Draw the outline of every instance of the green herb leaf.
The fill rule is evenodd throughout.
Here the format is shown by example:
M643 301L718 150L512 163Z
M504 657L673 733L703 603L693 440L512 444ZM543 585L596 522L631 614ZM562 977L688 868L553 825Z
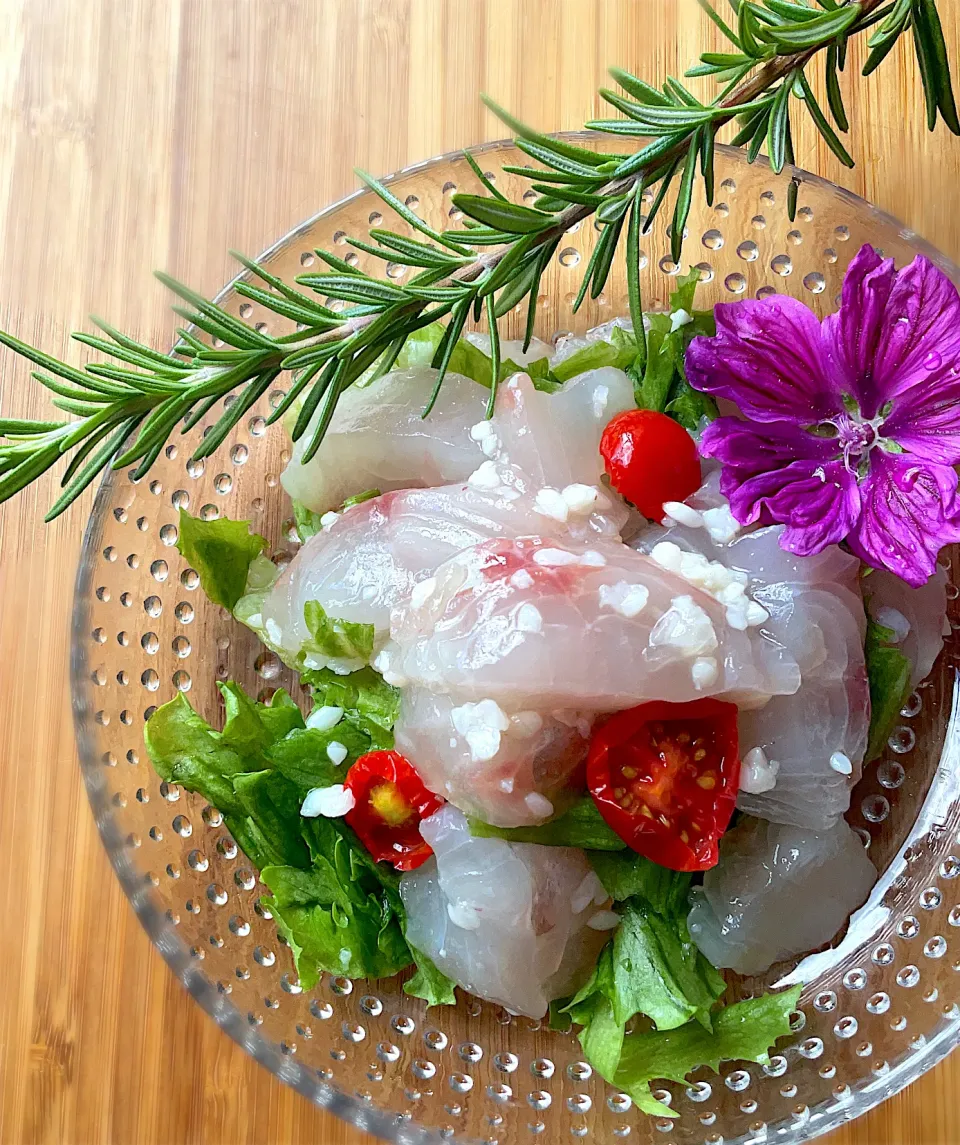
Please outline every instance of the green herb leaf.
M528 234L542 231L554 221L551 215L501 199L461 193L456 193L453 197L453 204L466 214L484 224L511 234Z
M626 844L605 822L591 797L585 795L559 816L540 825L528 827L502 828L487 824L477 819L468 819L471 832L474 836L502 838L512 842L531 843L552 846L569 846L598 851L620 851L626 849Z
M199 575L202 589L210 600L231 610L244 593L250 564L267 546L266 538L250 532L250 521L236 521L225 518L208 521L192 516L181 509L179 515L177 549Z
M910 690L911 666L904 654L894 643L896 633L868 617L865 652L871 704L870 727L865 761L870 762L882 753Z

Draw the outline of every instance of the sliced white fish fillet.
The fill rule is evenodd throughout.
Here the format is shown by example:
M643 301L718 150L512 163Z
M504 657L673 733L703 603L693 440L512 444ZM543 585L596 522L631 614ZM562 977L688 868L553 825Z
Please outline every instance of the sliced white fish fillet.
M525 352L522 339L510 340L500 339L500 358L502 362L511 361L520 367L545 358L551 358L554 353L554 345L534 337ZM491 342L489 334L478 332L467 332L463 337L489 357Z
M394 730L397 749L413 763L427 787L464 811L499 827L513 827L539 823L561 810L568 797L571 777L582 764L587 752L590 720L576 713L541 713L527 709L503 708L490 698L477 703L447 694L439 695L414 686L403 690L401 709Z
M539 510L537 497L521 493L514 485L501 483L489 490L467 483L436 488L393 491L353 506L305 543L280 576L262 604L260 627L271 633L270 643L292 664L310 636L303 612L307 601L318 601L331 618L375 625L377 649L388 635L391 610L406 602L417 606L416 586L423 585L437 567L459 551L494 537L522 535L539 529L547 520L580 542L617 537L627 509L597 488L596 497L583 511L570 515L562 526ZM510 471L503 472L503 481L513 481Z
M943 638L947 621L947 572L939 567L933 577L922 587L912 588L896 575L884 570L873 570L863 580L863 591L869 613L877 622L893 630L899 638L898 645L911 664L911 686L916 687L930 672L943 646Z
M430 598L419 608L397 608L391 624L392 641L387 650L392 671L424 688L543 711L565 708L597 712L618 710L651 700L687 701L710 694L745 705L760 704L773 694L793 694L801 682L797 659L757 627L734 628L727 622L727 606L705 590L623 545L601 540L587 550L544 534L512 540L497 539L462 551L437 570Z
M427 954L440 969L470 993L536 1019L545 1015L550 1000L570 993L586 978L609 935L588 926L607 896L581 850L510 843L503 840L472 838L463 815L449 804L421 824L421 832L436 854L420 868L402 875L400 891L407 914L407 938L413 946Z
M641 551L650 552L655 545L670 542L748 575L750 597L768 613L760 631L790 651L799 665L803 681L791 696L775 696L764 706L741 711L739 723L741 756L759 748L767 759L780 764L775 787L760 794L741 791L737 806L753 815L818 831L830 827L849 806L850 791L860 777L869 728L869 693L863 651L865 616L858 582L859 562L835 545L812 557L797 557L780 548L781 525L744 533L724 519L727 501L719 494L715 472L686 504L694 512L688 523L648 527L630 542ZM673 514L685 517L679 506Z
M598 448L605 424L617 413L634 406L632 384L624 372L610 368L590 371L572 379L554 395L537 391L525 374L500 388L496 413L486 427L493 432L488 442L470 432L483 424L489 392L474 380L448 373L429 418L421 417L435 386L437 372L426 367L391 372L367 387L349 387L341 397L320 451L305 465L300 461L311 435L309 430L294 445L292 458L280 479L288 494L318 513L333 509L350 496L371 487L386 491L465 481L487 457L498 455L523 470L531 486L562 486L574 481L598 484L604 471Z
M688 923L692 939L713 965L749 975L760 974L774 963L817 948L833 939L852 912L864 902L876 879L876 872L858 836L842 818L822 834L756 819L745 819L721 839L719 865L705 873L703 887L693 889Z
M426 367L392 371L367 387L349 387L341 396L321 448L305 466L300 460L311 436L310 428L293 446L293 455L280 480L289 495L319 513L335 508L350 496L367 489L390 490L415 486L433 486L464 479L478 465L478 450L466 431L485 416L488 391L471 379L455 374L447 375L428 420L421 417L434 388L437 372Z
M623 371L610 367L603 367L575 376L554 394L547 394L536 390L527 375L519 374L500 387L493 423L506 459L521 472L534 490L544 486L561 488L572 482L600 485L604 475L604 464L599 448L603 430L616 414L635 407L633 385Z

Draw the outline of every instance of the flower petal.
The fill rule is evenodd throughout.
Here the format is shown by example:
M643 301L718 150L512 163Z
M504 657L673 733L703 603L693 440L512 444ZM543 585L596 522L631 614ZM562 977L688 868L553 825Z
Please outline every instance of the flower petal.
M950 465L960 463L960 374L927 383L918 383L897 397L890 415L879 428L880 437L892 439L918 459Z
M756 421L769 422L787 419L806 424L818 422L842 411L840 392L827 371L819 320L807 306L792 298L780 297L716 305L717 338L698 337L691 342L685 361L685 371L693 388L733 401L744 415Z
M868 245L853 259L844 281L841 310L823 322L826 357L838 376L840 386L856 398L865 419L875 418L884 404L915 385L946 376L953 365L960 363L960 295L951 280L923 255L897 273L891 260L884 260Z
M819 463L835 459L839 456L838 439L819 437L798 427L795 422L777 421L758 425L739 418L727 416L718 418L704 429L699 442L700 455L720 460L725 466L735 468L743 478L805 459Z
M873 402L872 382L874 361L883 332L888 301L897 277L894 260L882 258L872 245L866 244L861 248L848 267L843 283L840 310L824 319L823 331L830 360L842 382L843 389L856 398L862 409ZM867 417L876 416L874 410Z
M923 585L935 571L938 554L944 545L960 540L960 506L957 502L958 475L950 467L936 464L918 464L910 458L874 450L870 456L871 470L861 488L862 510L860 520L848 539L855 553L874 567L888 569L912 586Z
M730 505L734 517L744 525L763 520L787 525L780 539L781 548L799 555L810 555L844 539L857 520L860 508L860 498L855 476L838 461L820 462L806 460L794 462L782 468L753 477L731 492Z

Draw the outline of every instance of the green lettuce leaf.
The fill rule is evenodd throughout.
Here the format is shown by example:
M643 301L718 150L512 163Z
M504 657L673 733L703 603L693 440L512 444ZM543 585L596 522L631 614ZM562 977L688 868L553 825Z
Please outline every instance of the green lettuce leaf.
M322 514L316 512L297 500L292 498L292 505L296 529L301 542L305 542L313 536L322 531ZM381 491L377 489L368 489L346 499L336 511L342 512L354 506L381 495Z
M310 509L301 502L294 498L292 504L295 525L300 541L304 542L321 531L321 515Z
M251 563L267 546L266 538L249 531L250 521L235 521L225 518L208 521L193 516L180 509L177 548L199 575L202 589L210 600L231 610L245 593L248 571Z
M161 778L198 792L224 814L243 813L243 804L236 794L233 781L235 776L262 770L265 766L262 752L273 739L304 724L299 710L284 690L278 690L269 706L252 702L233 682L218 685L225 704L226 719L223 731L217 732L193 710L183 693L159 708L145 725L144 740L152 764Z
M281 774L296 786L302 797L312 788L342 783L346 771L357 759L371 749L370 737L344 717L334 728L326 730L307 728L293 730L273 745L266 753L268 760ZM347 748L347 757L338 766L329 759L327 752L332 743L339 743Z
M593 977L578 993L567 1007L575 1021L585 1024L583 1004L599 992L609 1001L615 1021L622 1026L637 1014L645 1014L661 1030L677 1028L696 1016L709 1023L708 1010L724 992L724 980L703 957L691 941L683 918L664 919L638 897L627 901L621 910L621 922L608 946L604 948Z
M622 901L639 895L657 912L667 917L685 916L688 908L687 899L692 879L692 874L672 871L628 849L617 852L588 851L588 858L607 892L614 901Z
M674 1117L678 1114L651 1097L649 1081L662 1078L682 1083L695 1068L706 1066L716 1071L722 1061L740 1060L767 1063L769 1051L779 1038L790 1034L790 1015L796 1008L802 987L798 985L786 991L740 1002L720 1010L714 1015L711 1031L695 1021L667 1032L635 1033L624 1040L616 1073L606 1075L613 1085L629 1094L642 1110L656 1115Z
M220 737L192 708L183 693L178 693L174 699L159 708L145 725L144 736L146 748L156 772L164 780L197 792L225 814L242 809L233 789L231 777L257 766L256 761L251 761L221 742Z
M478 837L494 837L521 843L533 843L552 846L569 846L598 851L624 851L627 845L605 822L591 797L583 796L564 813L538 826L511 828L500 828L473 818L468 819L471 833Z
M403 935L400 919L390 903L374 894L365 894L359 889L351 891L351 883L340 883L328 863L328 868L305 872L282 866L268 866L261 871L261 877L273 894L263 900L293 954L301 987L311 990L317 983L320 969L350 977L375 978L392 976L410 964L411 954Z
M344 707L344 717L330 730L308 729L296 703L281 689L268 705L256 703L234 683L220 685L225 707L225 724L219 733L192 709L182 693L158 710L146 724L145 741L156 770L164 778L198 792L224 813L226 825L248 859L257 867L273 896L264 900L293 954L303 988L315 986L320 971L370 978L391 976L415 961L404 935L406 916L399 893L399 872L373 860L344 819L305 819L299 814L303 796L310 787L342 782L347 766L375 742L392 741L391 729L399 708L399 694L367 668L342 678L326 670L310 674L315 701ZM452 985L424 955L416 954L418 968L408 990L436 1005L454 1002ZM348 747L348 758L339 766L330 761L326 750L334 740Z
M333 706L343 708L346 717L369 736L373 748L392 748L394 742L392 729L400 710L400 691L389 684L370 666L346 675L339 675L328 668L304 671L301 675L302 682L312 686L314 703L318 706Z
M698 430L703 419L713 420L719 416L719 410L713 398L692 388L682 371L676 379L671 393L671 397L665 408L666 412L687 429L691 431Z
M670 311L675 312L683 310L692 315L694 310L694 304L697 288L700 283L700 271L695 267L691 267L686 275L676 277L674 290L670 293Z
M418 367L429 367L446 329L445 325L438 321L421 328L408 336L395 362L394 369L406 369Z
M455 983L438 969L431 959L411 945L409 948L416 965L416 972L403 986L404 993L425 1000L429 1006L440 1005L456 1005Z
M870 762L882 753L894 726L900 718L900 712L910 691L911 665L901 650L894 645L895 633L868 617L865 645L865 652L871 704L870 728L865 761Z
M647 357L643 374L635 384L635 398L638 408L664 412L675 376L677 357L680 347L680 339L676 334L660 329L659 323L648 332L647 347Z
M375 630L374 624L355 623L329 617L318 601L308 601L304 607L304 616L310 634L309 649L328 658L345 661L368 661L373 653Z
M591 998L584 1009L580 1010L574 1020L582 1023L583 1027L578 1037L587 1060L605 1080L614 1076L620 1061L625 1034L624 1025L616 1020L611 1002L603 992L597 992Z
M636 342L632 346L624 339L621 333L616 342L601 340L590 343L553 367L552 373L556 381L563 383L587 371L609 366L624 370L635 361L637 351Z
M297 787L278 772L270 769L237 775L233 780L234 789L247 821L241 829L246 838L255 838L257 854L247 854L262 870L263 865L276 864L307 868L310 864L310 854L301 834L300 797Z

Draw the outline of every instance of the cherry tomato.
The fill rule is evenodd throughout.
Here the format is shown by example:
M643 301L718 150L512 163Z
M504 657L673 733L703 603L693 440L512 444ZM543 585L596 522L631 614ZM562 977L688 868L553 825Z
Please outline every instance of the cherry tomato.
M343 785L353 793L357 803L344 817L376 861L390 862L398 871L414 870L427 860L433 852L419 833L420 821L435 813L445 801L428 791L411 763L397 751L379 750L363 755L348 769Z
M661 521L664 516L663 502L684 500L699 488L701 481L700 463L695 443L683 427L665 414L649 410L628 410L614 417L607 425L601 438L600 449L612 486L651 520Z
M738 746L737 707L709 698L687 703L652 702L617 713L593 732L587 762L587 784L605 822L634 850L661 865L677 871L705 870L717 864L719 840L729 824L738 793L740 766Z

